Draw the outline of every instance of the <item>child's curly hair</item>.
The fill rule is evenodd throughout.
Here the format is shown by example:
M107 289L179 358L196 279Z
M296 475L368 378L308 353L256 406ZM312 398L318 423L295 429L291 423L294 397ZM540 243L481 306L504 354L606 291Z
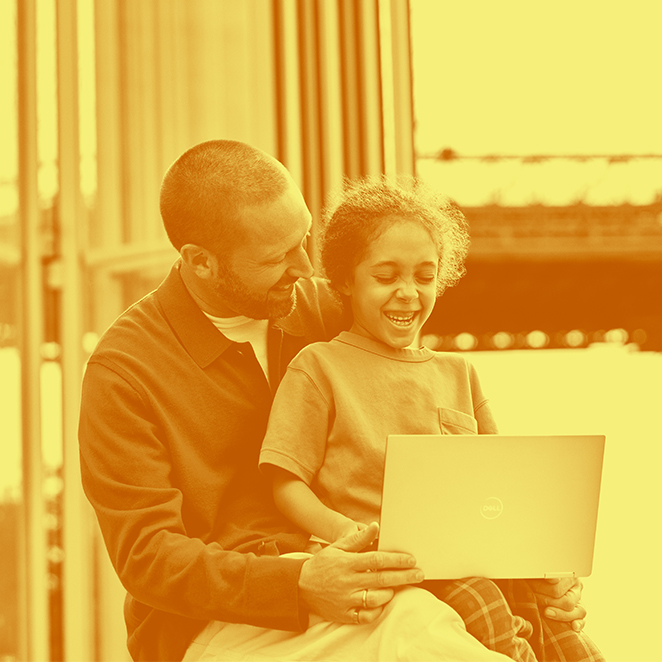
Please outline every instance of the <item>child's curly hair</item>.
M437 282L437 296L441 295L445 288L455 285L465 272L464 263L469 244L469 237L465 217L454 202L426 187L418 179L410 178L397 184L382 177L376 178L366 178L355 181L346 180L344 188L325 210L319 241L320 260L324 271L334 289L339 290L352 280L355 266L361 261L371 242L392 225L403 219L417 221L427 230L436 246L439 259Z

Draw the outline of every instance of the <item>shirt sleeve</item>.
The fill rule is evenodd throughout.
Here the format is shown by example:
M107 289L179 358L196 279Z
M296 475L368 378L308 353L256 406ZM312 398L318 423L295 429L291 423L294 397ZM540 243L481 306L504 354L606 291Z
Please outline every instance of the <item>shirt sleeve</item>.
M318 385L304 369L290 365L279 386L273 402L266 434L259 457L259 466L263 471L266 465L271 465L287 470L310 485L314 479L324 460L329 428L330 406Z
M79 430L81 470L84 490L95 510L112 563L122 583L133 598L142 603L141 611L153 609L191 619L227 621L287 630L299 630L307 626L307 614L299 611L298 582L302 561L226 550L216 543L188 536L182 515L185 506L182 494L173 481L173 467L168 449L162 441L139 389L122 373L100 363L90 363L87 368L83 384Z
M488 400L484 395L476 369L470 362L468 362L469 372L469 376L474 407L474 416L477 422L478 434L498 434L498 429Z

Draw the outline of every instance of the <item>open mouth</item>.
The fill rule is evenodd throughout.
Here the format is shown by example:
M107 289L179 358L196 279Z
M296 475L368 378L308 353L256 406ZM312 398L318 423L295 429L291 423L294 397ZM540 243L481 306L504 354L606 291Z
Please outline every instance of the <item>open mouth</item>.
M384 313L385 316L396 326L404 328L408 327L412 325L417 314L417 312L413 312L409 313L401 313L397 314L393 313Z

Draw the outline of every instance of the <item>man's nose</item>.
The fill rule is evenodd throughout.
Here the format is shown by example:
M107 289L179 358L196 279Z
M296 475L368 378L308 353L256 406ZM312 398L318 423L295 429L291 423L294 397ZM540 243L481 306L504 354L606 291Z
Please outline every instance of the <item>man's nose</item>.
M290 276L298 278L309 278L313 276L314 270L308 254L304 248L300 247L293 256L293 260L287 271Z

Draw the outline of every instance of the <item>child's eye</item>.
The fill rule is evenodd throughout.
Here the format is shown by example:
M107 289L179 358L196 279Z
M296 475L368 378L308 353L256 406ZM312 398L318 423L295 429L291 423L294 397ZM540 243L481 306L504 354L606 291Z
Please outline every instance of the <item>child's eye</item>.
M396 278L395 276L389 275L375 275L375 278L379 284L390 284L394 282L395 282Z
M424 284L428 284L433 283L436 277L433 275L420 275L416 277L418 281Z

